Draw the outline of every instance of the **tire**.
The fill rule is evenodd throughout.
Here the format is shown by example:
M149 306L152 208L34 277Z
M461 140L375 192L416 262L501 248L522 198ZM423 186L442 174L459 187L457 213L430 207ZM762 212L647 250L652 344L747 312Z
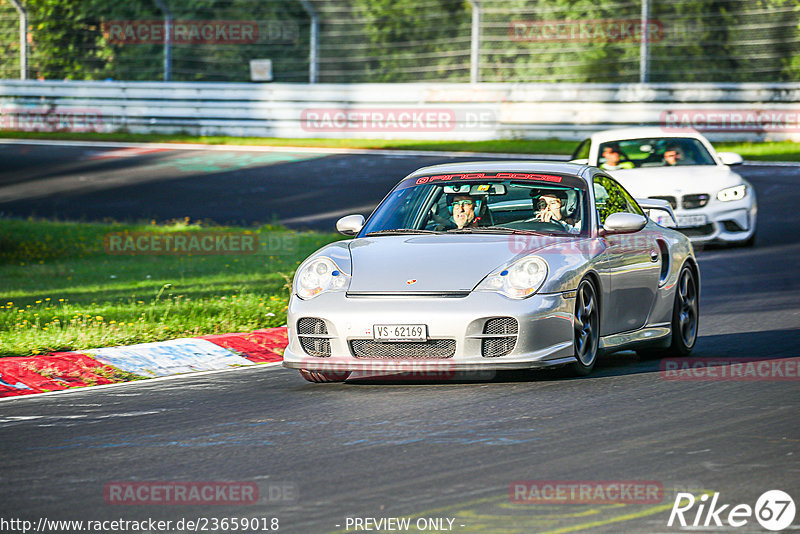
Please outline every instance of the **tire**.
M568 365L569 370L573 375L585 376L591 373L596 361L599 347L600 329L600 306L596 288L593 282L589 279L583 279L579 285L576 294L575 312L573 320L575 356L577 361Z
M686 356L692 351L697 339L699 320L699 288L695 275L690 267L684 266L679 275L676 287L671 326L672 342L666 353L671 356Z
M349 377L350 373L346 371L340 372L328 372L314 371L303 369L299 370L301 376L307 381L315 383L325 383L344 382Z

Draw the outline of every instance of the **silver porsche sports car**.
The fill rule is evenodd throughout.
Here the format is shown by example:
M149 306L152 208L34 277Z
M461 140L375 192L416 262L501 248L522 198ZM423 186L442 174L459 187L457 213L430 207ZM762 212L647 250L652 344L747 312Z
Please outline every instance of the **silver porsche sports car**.
M657 224L644 215L656 209L673 216L669 203L654 199L637 201L603 170L583 164L509 161L448 164L419 169L400 181L365 222L363 215L345 216L336 223L338 231L356 238L327 245L309 256L296 271L288 312L289 344L284 355L284 366L300 370L305 379L315 382L341 381L352 377L403 375L566 366L578 376L590 373L599 354L631 349L647 354L685 355L691 351L697 338L700 280L692 246L685 235Z

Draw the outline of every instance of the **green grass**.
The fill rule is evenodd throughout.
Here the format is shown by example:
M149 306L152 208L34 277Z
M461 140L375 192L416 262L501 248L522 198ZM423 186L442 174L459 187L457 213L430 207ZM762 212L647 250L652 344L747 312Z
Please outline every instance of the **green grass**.
M9 138L32 139L81 140L131 142L193 143L204 144L297 147L348 148L362 148L398 150L427 150L468 152L570 155L578 144L574 141L568 141L556 139L538 140L522 140L516 139L480 141L440 141L361 139L312 139L256 138L216 136L205 137L182 134L85 133L57 132L25 132L1 131L0 137ZM752 160L791 161L800 161L800 143L787 141L781 142L746 143L714 143L717 150L738 152L746 159Z
M0 278L4 292L0 304L0 356L24 356L42 353L157 341L182 337L255 330L285 324L290 280L299 262L322 245L342 237L333 234L292 233L276 227L242 228L205 227L198 223L181 222L164 225L99 224L0 219ZM204 231L254 232L268 245L256 254L199 255L131 255L109 254L104 247L104 236L111 232L129 232L191 236Z
M749 143L715 143L715 148L719 151L726 151L740 153L746 160L777 161L800 161L800 143L785 141L780 142Z

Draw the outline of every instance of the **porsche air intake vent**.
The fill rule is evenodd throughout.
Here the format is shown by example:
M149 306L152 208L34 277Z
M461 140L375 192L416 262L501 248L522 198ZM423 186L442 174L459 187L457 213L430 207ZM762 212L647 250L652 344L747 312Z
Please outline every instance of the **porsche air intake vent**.
M300 343L304 351L311 356L320 357L331 357L331 352L330 339L325 322L317 318L300 318L297 323L297 330Z
M518 323L516 319L509 317L503 317L490 319L485 323L483 330L483 335L481 341L481 352L483 357L489 358L503 356L509 354L513 349L516 343L518 331Z
M349 341L353 357L365 359L446 359L454 356L456 344L455 339L436 339L423 342L380 342L368 339L358 339Z

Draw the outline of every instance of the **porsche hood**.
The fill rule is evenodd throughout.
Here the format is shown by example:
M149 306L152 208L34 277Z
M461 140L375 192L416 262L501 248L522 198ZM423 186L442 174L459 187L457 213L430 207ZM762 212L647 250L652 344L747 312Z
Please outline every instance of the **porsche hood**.
M559 238L540 236L457 234L453 235L415 235L371 237L355 239L349 243L352 265L352 277L349 292L387 293L404 292L459 292L470 291L487 275L508 262L558 242Z

